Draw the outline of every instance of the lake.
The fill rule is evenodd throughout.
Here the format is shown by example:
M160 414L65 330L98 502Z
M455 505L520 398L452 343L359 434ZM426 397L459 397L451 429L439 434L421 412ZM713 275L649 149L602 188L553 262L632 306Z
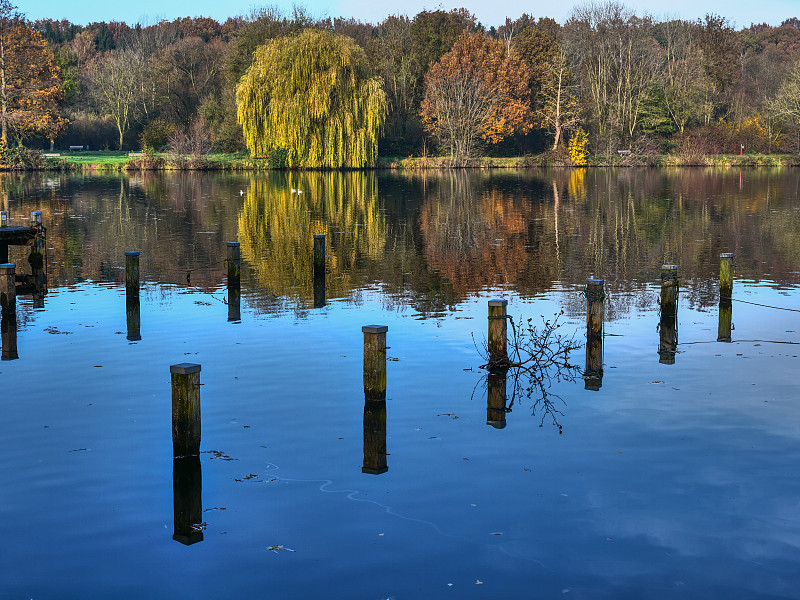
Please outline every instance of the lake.
M41 211L46 232L46 295L19 295L13 323L2 322L5 361L1 362L0 509L4 546L0 569L0 598L459 598L800 598L800 206L798 169L568 170L317 173L135 173L119 175L1 174L2 203L12 225L25 225L30 211ZM540 344L548 321L570 350L531 373L488 374L484 366L489 300L504 299L516 331L535 326ZM172 458L170 365L201 364L202 439L199 460ZM387 325L386 402L364 398L362 325ZM602 368L587 370L587 282L604 279ZM140 251L140 339L127 328L124 252ZM662 264L678 265L677 316L667 323L659 308ZM241 244L241 307L227 303L227 243ZM325 298L314 284L312 236L326 235ZM719 302L720 253L734 253L732 302ZM8 260L30 274L26 247L11 246Z

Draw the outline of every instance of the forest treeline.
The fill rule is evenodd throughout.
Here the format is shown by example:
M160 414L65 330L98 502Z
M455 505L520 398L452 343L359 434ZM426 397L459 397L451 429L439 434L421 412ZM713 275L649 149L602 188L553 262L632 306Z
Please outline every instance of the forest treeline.
M376 24L349 18L315 18L300 7L287 14L271 6L221 22L202 16L134 25L113 21L78 25L65 20L28 20L7 0L0 0L0 48L5 54L0 102L1 131L9 146L66 148L76 144L96 149L171 149L179 153L234 152L246 149L241 127L237 122L236 87L251 64L255 49L275 39L315 29L351 38L365 54L370 75L382 81L387 110L378 145L381 156L485 155L504 156L546 152L560 153L579 162L581 153L614 154L621 150L647 154L671 153L698 155L748 152L783 153L800 151L800 20L791 17L778 26L757 23L737 30L725 16L710 14L695 21L658 19L613 2L578 5L563 25L548 17L519 16L498 27L485 27L466 9L423 11L412 17L393 15ZM40 64L39 70L24 71L22 64Z

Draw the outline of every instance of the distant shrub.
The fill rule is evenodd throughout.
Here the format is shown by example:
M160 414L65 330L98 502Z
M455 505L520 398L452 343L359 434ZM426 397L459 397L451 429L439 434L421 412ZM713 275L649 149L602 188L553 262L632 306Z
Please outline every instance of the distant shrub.
M569 141L568 146L568 151L571 162L575 166L585 166L587 163L586 156L587 158L588 134L580 127L578 127Z
M47 166L47 162L42 152L38 150L34 150L18 146L14 146L10 147L4 144L0 143L0 168L13 170L32 169L40 169Z
M175 129L174 125L164 120L159 118L147 124L144 128L140 136L141 149L145 151L162 152L167 148L170 140L170 136L174 133Z

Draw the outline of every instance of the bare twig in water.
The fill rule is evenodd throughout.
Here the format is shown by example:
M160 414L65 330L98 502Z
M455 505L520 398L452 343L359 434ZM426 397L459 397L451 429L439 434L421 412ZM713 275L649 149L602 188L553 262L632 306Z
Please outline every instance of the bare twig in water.
M563 381L573 381L580 375L580 367L569 362L570 352L583 347L574 341L574 333L568 336L561 331L563 324L558 321L563 314L563 310L551 320L544 320L541 326L534 324L531 317L518 326L512 318L508 317L511 328L508 343L508 359L501 364L492 364L486 342L480 349L472 336L476 349L487 362L480 367L494 373L501 371L510 382L506 412L511 412L513 405L524 398L533 399L532 415L541 414L540 428L547 418L562 432L558 419L563 414L556 402L566 405L564 400L558 395L550 391L553 384ZM480 382L487 386L489 374L485 374Z

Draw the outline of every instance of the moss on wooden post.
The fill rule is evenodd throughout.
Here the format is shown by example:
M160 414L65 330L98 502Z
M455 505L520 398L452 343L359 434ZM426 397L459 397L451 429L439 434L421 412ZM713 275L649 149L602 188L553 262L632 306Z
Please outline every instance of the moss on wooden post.
M494 368L508 365L507 342L507 300L494 299L488 301L488 345L489 359L488 368Z
M16 313L16 268L14 263L4 263L0 265L0 308L4 314Z
M364 340L363 379L365 398L370 401L383 401L386 397L386 334L389 327L381 325L362 326Z
M720 299L732 299L733 277L733 266L732 262L733 258L733 253L720 253Z
M585 292L587 303L587 332L586 355L586 366L584 376L586 390L598 391L602 387L603 367L603 338L604 304L605 297L604 288L604 280L589 278L587 282Z
M189 545L203 541L203 531L199 524L203 521L202 498L202 475L201 464L199 456L188 456L173 459L173 486L174 528L173 539L185 545Z
M201 364L183 363L170 366L172 389L172 425L173 451L175 457L199 455L201 436L200 383Z
M386 429L386 402L371 400L365 397L363 424L363 431L364 441L362 473L373 474L381 474L388 471L387 458Z
M488 375L487 406L487 424L499 429L505 428L506 424L507 400L507 369L501 368L490 371Z

